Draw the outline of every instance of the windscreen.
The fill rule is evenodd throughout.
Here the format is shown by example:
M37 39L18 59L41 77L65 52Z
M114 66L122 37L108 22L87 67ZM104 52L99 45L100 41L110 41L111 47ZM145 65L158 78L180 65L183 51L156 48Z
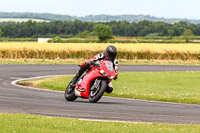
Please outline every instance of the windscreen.
M109 71L113 71L113 63L110 61L105 61L105 64Z

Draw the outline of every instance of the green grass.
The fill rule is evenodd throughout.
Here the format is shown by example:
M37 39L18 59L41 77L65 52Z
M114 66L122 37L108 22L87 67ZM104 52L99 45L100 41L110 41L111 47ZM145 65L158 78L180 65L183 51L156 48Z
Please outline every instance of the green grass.
M138 123L106 122L84 121L76 119L66 118L51 117L45 116L25 115L23 114L0 114L0 132L3 133L199 133L200 129L200 125L183 125L161 124L156 124Z
M0 59L0 64L79 64L82 62L87 61L83 59L71 59L61 60L63 59L56 60L40 59Z
M123 72L119 74L120 80L119 78L118 82L112 82L115 87L115 92L111 94L111 96L120 97L139 99L151 100L162 101L174 102L183 103L200 104L200 81L199 83L200 76L200 72L131 72L133 73L127 72Z
M152 100L168 102L186 103L193 104L200 104L200 72L119 72L118 80L111 83L113 83L114 89L113 93L109 94L104 93L109 96L126 98L141 99L148 100ZM74 76L66 76L64 77L56 77L50 78L34 81L28 81L29 85L31 84L32 85L39 88L44 88L54 90L64 91L67 85L72 78ZM24 84L24 80L20 83Z

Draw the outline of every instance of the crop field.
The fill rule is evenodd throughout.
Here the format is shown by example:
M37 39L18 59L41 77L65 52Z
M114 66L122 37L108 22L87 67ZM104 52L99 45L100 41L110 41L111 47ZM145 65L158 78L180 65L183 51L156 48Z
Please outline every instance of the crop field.
M98 43L48 43L42 44L31 42L4 42L0 43L0 58L3 59L7 58L10 59L18 59L23 58L30 59L34 58L41 59L62 59L77 58L81 58L86 59L92 57L96 54L104 51L105 49L109 44L107 43L102 44ZM130 60L135 59L144 59L173 60L199 60L200 58L200 44L147 44L149 43L141 44L125 44L113 43L115 44L111 44L116 46L118 50L118 57L116 58L122 59L126 59Z
M41 19L35 19L21 18L0 18L0 22L25 22L31 20L37 22L48 22L50 21L46 21Z

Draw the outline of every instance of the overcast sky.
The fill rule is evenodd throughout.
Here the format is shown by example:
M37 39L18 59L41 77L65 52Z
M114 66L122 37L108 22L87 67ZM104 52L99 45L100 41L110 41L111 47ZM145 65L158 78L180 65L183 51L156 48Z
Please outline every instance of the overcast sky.
M0 0L0 11L5 12L25 12L46 13L63 14L67 15L76 16L97 15L101 14L116 15L130 14L137 15L141 14L155 16L155 17L176 18L200 19L200 0Z

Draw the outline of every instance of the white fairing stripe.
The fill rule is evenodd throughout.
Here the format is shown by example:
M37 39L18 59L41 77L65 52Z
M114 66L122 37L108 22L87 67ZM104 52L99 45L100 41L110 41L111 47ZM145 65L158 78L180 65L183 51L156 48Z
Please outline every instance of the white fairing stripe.
M79 91L75 89L75 95L77 96L81 96L80 92Z

